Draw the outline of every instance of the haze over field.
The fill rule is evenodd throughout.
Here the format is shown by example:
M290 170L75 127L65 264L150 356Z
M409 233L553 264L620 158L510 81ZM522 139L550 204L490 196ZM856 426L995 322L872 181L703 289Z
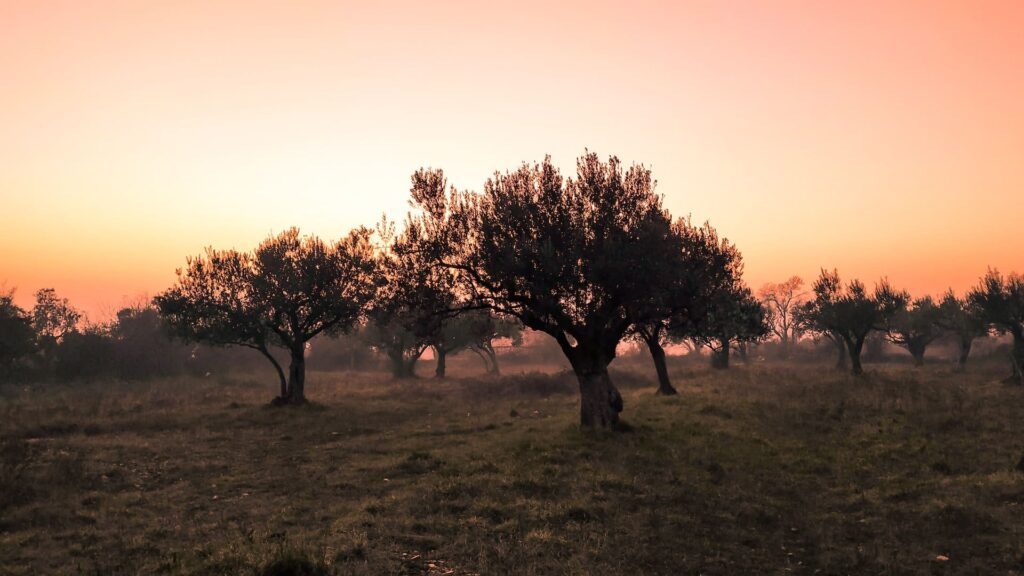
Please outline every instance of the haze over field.
M260 4L233 2L1 2L0 15L0 191L6 216L0 231L0 283L18 288L17 301L27 306L37 288L54 287L94 317L115 310L126 296L157 293L174 282L174 270L207 245L245 249L290 226L335 239L354 226L405 213L410 174L420 166L442 167L458 188L479 189L489 175L550 154L566 170L584 148L651 166L669 210L711 222L743 250L751 287L797 274L811 279L823 265L869 281L884 276L915 294L968 289L989 266L1020 270L1019 214L1024 207L1024 35L1024 6L1014 2L889 2L825 3L695 2L425 3L421 2Z

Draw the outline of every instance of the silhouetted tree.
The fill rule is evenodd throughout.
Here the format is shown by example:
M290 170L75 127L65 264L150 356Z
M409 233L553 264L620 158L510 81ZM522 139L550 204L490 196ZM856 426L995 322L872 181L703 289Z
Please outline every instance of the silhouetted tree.
M1013 371L1009 381L1024 384L1024 320L1024 275L1012 273L1005 277L996 270L989 270L979 283L968 295L969 302L978 309L982 317L1000 333L1009 333L1012 338L1011 361Z
M956 371L964 371L975 339L986 336L989 331L988 325L978 305L967 298L958 298L953 291L949 290L943 297L939 305L939 311L936 321L939 326L957 340L958 350Z
M736 246L724 238L720 239L713 229L706 227L703 243L704 249L710 251L707 261L712 263L712 269L704 276L706 280L701 289L698 304L693 308L701 312L675 322L669 327L677 338L688 337L711 351L712 367L724 369L729 367L730 348L736 347L745 352L746 344L760 341L768 332L764 309L742 280L743 260Z
M925 353L928 346L942 335L938 322L940 312L933 299L928 296L911 300L909 293L892 289L887 284L877 290L877 297L881 306L890 312L885 319L884 328L887 339L892 343L905 349L911 354L915 366L923 366Z
M155 376L167 376L181 373L191 352L186 346L172 340L172 330L152 304L140 302L120 309L109 329L109 336L113 343L113 352L116 374L122 379L138 379Z
M469 349L481 358L488 374L499 374L500 370L493 342L499 339L509 339L513 346L522 344L521 325L515 320L498 316L486 309L468 309L446 319L442 328L439 342L434 344L435 353L441 344L445 354L438 357L436 377L444 377L444 365L442 360L445 356Z
M866 339L873 330L881 329L886 318L891 312L883 307L875 296L868 294L863 284L858 280L852 280L844 288L836 271L829 272L823 269L813 286L814 298L804 307L804 316L807 324L820 333L832 335L842 340L846 347L851 364L851 370L854 375L862 375L861 354Z
M58 297L53 288L42 288L35 293L35 304L31 312L32 324L38 340L38 346L46 364L50 365L55 348L66 335L75 331L81 319L81 314L70 303L68 299Z
M480 194L443 194L435 188L430 196L412 198L423 210L424 245L433 248L437 262L459 272L464 292L472 297L473 303L519 319L525 326L551 335L558 343L575 371L581 391L581 422L584 427L608 427L617 423L623 400L608 375L608 364L615 358L617 346L631 326L640 321L654 292L663 290L662 280L671 276L663 267L679 251L672 238L671 219L654 193L650 170L638 165L624 171L617 157L602 163L594 153L588 153L577 161L577 177L565 180L547 157L541 165L524 165L512 173L494 174Z
M779 283L767 283L759 290L758 295L764 309L766 317L766 323L771 331L779 340L781 348L781 358L788 358L791 346L799 340L799 324L796 320L797 312L806 299L806 292L802 290L805 281L798 276L793 276L786 281Z
M242 345L257 349L275 365L282 380L282 393L277 403L304 403L305 349L307 341L322 333L330 334L346 331L355 324L374 292L373 275L375 261L368 228L358 228L336 244L328 245L315 236L301 237L298 229L292 228L261 243L252 254L208 250L206 257L190 258L187 269L178 271L178 283L155 299L156 304L173 329L187 339L221 345ZM273 343L285 347L291 355L286 387L280 366L267 349Z
M413 377L416 362L427 349L433 347L437 363L435 375L444 377L447 354L468 345L460 331L452 327L454 310L456 306L455 277L450 270L434 265L431 251L422 249L427 221L409 217L401 233L395 233L394 225L385 218L377 227L381 240L377 278L378 292L368 312L370 324L363 333L369 343L388 357L394 378ZM446 183L442 174L436 171L420 170L413 174L411 192L413 198L444 194Z
M488 310L475 310L463 313L467 318L467 329L470 335L469 349L480 356L484 363L487 374L500 375L500 368L494 345L495 340L508 340L513 348L523 344L522 324L513 318L499 316Z
M824 339L831 343L836 351L836 359L835 370L846 371L848 367L848 357L847 348L843 339L838 332L829 330L815 322L815 313L816 307L814 301L805 301L795 310L794 320L800 333L811 335L817 341Z
M745 356L745 346L759 341L768 333L764 309L746 286L738 286L718 293L706 316L694 328L693 337L702 345L708 347L711 352L711 364L713 368L725 369L729 367L730 348L738 348Z
M0 379L10 376L17 362L35 351L35 333L30 315L23 309L15 304L13 290L0 294Z
M720 241L716 231L707 223L700 227L693 226L688 218L680 218L673 223L674 243L680 251L663 264L666 274L659 283L660 290L653 291L644 314L639 315L645 319L631 328L634 337L646 345L654 363L658 379L658 394L673 395L677 393L669 378L664 347L670 343L683 340L693 341L694 327L704 325L710 310L723 290L727 290L732 286L739 253L730 243Z
M115 341L111 337L107 327L102 325L86 325L83 329L70 332L65 335L55 350L54 359L54 374L59 381L91 381L114 375L115 357Z

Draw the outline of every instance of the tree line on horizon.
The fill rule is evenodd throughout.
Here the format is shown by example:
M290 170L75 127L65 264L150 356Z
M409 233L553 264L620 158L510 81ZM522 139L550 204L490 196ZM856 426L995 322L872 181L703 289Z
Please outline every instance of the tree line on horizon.
M304 403L306 349L312 338L359 332L364 341L387 358L395 377L411 376L414 364L427 349L434 350L437 376L443 376L446 356L471 349L496 373L495 340L518 340L523 328L545 333L558 344L579 382L581 425L603 429L617 424L623 401L607 372L623 341L645 344L657 371L660 394L674 394L665 361L665 346L684 341L709 350L713 367L728 368L731 353L774 337L785 356L793 345L808 336L833 342L838 365L862 374L861 355L870 334L881 333L920 364L928 346L944 335L953 335L959 346L957 368L963 370L975 339L993 332L1012 335L1012 380L1024 384L1024 276L990 270L967 295L913 298L882 279L871 293L858 279L843 284L837 272L824 270L805 294L801 278L764 286L756 296L743 280L743 260L738 248L707 223L696 225L687 217L674 218L663 205L649 169L639 164L625 168L614 155L605 162L589 151L577 160L575 176L565 178L549 159L490 177L480 193L450 188L442 170L421 168L411 177L411 210L400 227L385 218L373 229L359 226L334 244L292 229L269 237L251 252L208 249L204 255L189 258L175 285L157 296L149 308L180 339L217 346L239 346L257 350L275 367L281 389L275 404ZM52 292L30 313L15 306L10 295L0 296L0 368L9 368L14 359L66 339L73 319ZM288 352L287 374L272 349Z

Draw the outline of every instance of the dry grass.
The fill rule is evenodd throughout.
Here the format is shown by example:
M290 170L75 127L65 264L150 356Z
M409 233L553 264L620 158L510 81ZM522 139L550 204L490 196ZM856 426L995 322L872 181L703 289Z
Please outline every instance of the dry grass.
M4 390L0 399L0 574L1006 574L1024 570L1024 475L1014 470L1023 450L1018 426L1024 417L1024 390L999 384L998 368L957 375L944 368L877 367L866 379L853 379L816 367L738 367L723 373L679 365L672 371L682 394L672 398L655 397L650 374L630 371L615 374L624 391L630 433L590 434L579 431L571 375L534 373L493 380L478 378L392 383L380 375L312 374L309 391L316 404L296 409L266 407L273 381L209 379Z

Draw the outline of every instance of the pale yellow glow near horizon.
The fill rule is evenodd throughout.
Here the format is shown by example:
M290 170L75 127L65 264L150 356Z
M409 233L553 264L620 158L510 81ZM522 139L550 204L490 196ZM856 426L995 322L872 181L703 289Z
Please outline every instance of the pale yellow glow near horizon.
M29 305L33 290L51 286L97 318L138 295L152 295L174 282L174 270L206 246L251 248L268 234L290 227L336 239L355 226L405 214L409 174L421 165L443 168L458 188L479 189L490 174L550 155L568 173L584 148L651 166L671 212L710 222L741 247L752 287L798 274L810 281L823 266L870 283L883 276L917 294L967 289L989 266L1024 272L1020 220L1024 199L1024 5L1013 2L796 3L784 2L372 3L126 2L0 2L0 193L5 219L0 231L0 284L18 288L19 302Z

